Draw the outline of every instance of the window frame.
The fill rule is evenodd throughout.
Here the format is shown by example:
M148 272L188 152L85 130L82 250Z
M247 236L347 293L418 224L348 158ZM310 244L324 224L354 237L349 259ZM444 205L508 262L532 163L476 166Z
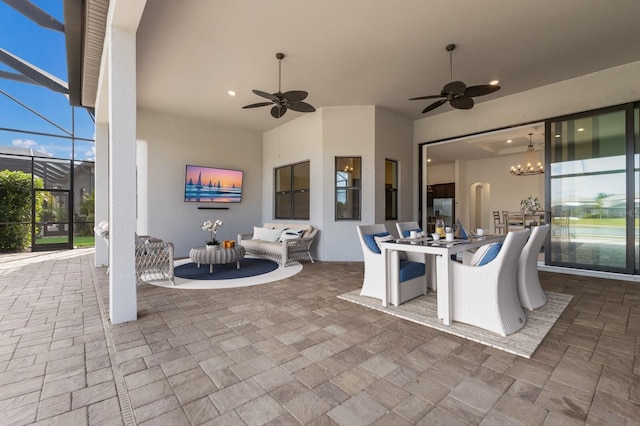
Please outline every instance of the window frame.
M310 194L310 164L310 160L300 162L274 168L274 219L295 220L310 220L310 195L306 198L308 203L306 207L307 214L306 216L296 217L296 199L295 194ZM302 165L307 165L308 174L307 178L308 186L301 188L296 188L294 168ZM287 190L279 190L278 185L278 175L279 171L284 171L285 169L289 169L289 185ZM284 216L278 207L279 205L278 198L284 195L288 195L289 199L289 214Z
M362 216L362 156L336 156L334 160L334 217L335 221L360 221ZM355 179L351 179L352 185L348 186L339 186L339 181L338 177L340 173L346 173L345 171L339 170L338 163L342 160L350 160L353 162L358 161L358 169L359 177L357 185L352 184ZM357 208L358 206L357 214L352 217L341 217L338 213L340 209L338 202L339 198L338 191L357 192L357 198L353 198L357 201ZM348 181L348 179L344 179L343 181ZM348 195L345 199L349 199Z

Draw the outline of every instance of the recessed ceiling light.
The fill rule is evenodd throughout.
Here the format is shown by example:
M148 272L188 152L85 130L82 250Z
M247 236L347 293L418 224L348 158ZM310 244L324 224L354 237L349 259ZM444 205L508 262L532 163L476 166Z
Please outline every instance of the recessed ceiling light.
M505 142L509 144L510 143L512 143L512 139L510 139Z
M583 132L584 130L584 128L578 128L577 131L579 132Z
M493 80L488 83L491 85L497 85L499 84L499 80Z
M229 96L236 96L236 92L232 90L230 90L227 92Z
M431 162L431 159L429 158L428 157L427 162Z
M556 134L555 137L555 138L559 138L562 136L560 134Z

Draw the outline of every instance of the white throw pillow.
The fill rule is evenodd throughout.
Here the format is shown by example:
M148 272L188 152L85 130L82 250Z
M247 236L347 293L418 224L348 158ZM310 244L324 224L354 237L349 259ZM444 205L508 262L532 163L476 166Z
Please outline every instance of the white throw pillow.
M303 229L296 229L284 228L281 233L278 242L279 240L281 242L285 240L296 239L302 238L301 237L304 231Z
M254 227L253 239L257 239L268 242L277 242L281 234L282 230L280 229L273 229L258 227Z

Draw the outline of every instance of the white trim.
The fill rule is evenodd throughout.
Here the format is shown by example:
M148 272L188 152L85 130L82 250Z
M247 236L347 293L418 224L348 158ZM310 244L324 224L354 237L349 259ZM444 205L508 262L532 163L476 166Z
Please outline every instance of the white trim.
M611 279L634 282L640 282L640 275L633 275L599 271L588 270L569 268L566 267L550 266L538 261L538 269L542 271L582 276L586 276L598 278Z

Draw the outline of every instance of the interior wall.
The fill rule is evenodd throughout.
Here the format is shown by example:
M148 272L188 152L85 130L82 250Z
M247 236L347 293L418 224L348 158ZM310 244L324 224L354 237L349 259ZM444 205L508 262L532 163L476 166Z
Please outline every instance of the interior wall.
M414 165L418 165L414 153L414 147L412 143L413 124L411 120L380 107L375 107L375 146L376 168L377 172L375 181L376 203L375 223L386 223L388 229L395 233L395 221L385 221L385 177L384 172L386 159L398 161L398 221L418 221L418 215L417 205L413 200L418 198L417 189L418 191L417 174L414 178Z
M356 107L337 107L323 108L323 169L324 173L323 204L323 230L325 245L323 249L323 259L334 261L353 261L362 260L362 253L357 235L356 226L361 224L372 223L376 220L376 193L375 189L376 175L375 134L375 106L358 106ZM362 165L361 180L362 184L361 197L361 220L335 220L335 160L336 156L341 157L353 156L362 158ZM384 160L382 160L382 168L378 170L384 180Z
M308 223L320 230L312 247L311 255L315 258L323 260L320 248L324 238L322 196L324 180L324 169L321 161L323 149L322 143L323 131L322 125L324 112L320 109L312 114L302 114L297 118L281 126L264 133L262 145L263 162L261 166L262 194L262 204L260 225L265 222ZM297 163L310 160L310 220L299 221L289 220L275 220L274 193L274 168Z
M200 228L207 219L221 219L224 224L217 233L218 240L235 240L238 233L252 232L254 225L261 222L262 194L262 135L257 132L226 127L214 123L147 110L139 109L137 113L137 138L147 140L148 162L148 234L173 243L176 257L187 257L191 248L203 245L210 235ZM187 164L244 170L242 202L236 204L184 202L184 188L185 168ZM228 210L198 210L198 207L228 207Z
M482 214L482 226L493 229L493 222L492 211L520 211L520 200L530 196L538 197L544 207L544 175L520 176L514 176L509 173L509 166L521 162L522 154L513 154L515 155L502 156L489 159L461 162L461 166L464 170L465 176L462 186L467 189L466 197L471 200L470 188L476 183L490 183L489 204L484 206ZM473 212L468 209L461 209L458 216L464 223L468 223L473 227L475 222L471 216ZM538 155L538 159L542 160L542 156Z

